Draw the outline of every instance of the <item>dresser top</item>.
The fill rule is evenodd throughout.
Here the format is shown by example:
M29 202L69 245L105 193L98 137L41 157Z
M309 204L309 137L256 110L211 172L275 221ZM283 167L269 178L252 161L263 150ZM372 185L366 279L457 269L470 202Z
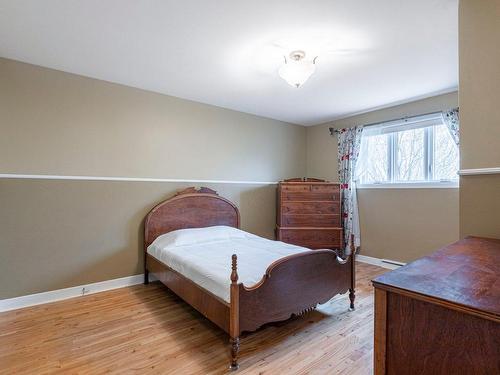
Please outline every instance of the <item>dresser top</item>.
M324 183L328 183L329 181L322 179L307 177L300 177L298 178L291 178L280 181L280 183L308 183L315 182Z
M500 317L500 239L491 239L476 237L468 237L462 240L445 247L430 255L412 262L405 266L382 275L373 280L374 285L383 289L387 287L400 289L438 299L443 301Z
M282 185L340 185L340 184L335 182L321 181L281 181L277 184Z

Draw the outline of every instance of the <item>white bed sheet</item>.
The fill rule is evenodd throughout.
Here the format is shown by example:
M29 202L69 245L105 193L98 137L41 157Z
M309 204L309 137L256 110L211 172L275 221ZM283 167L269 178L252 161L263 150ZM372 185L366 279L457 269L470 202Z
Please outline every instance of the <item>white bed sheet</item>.
M228 240L219 240L212 241L208 240L194 244L180 246L171 244L160 236L147 248L147 253L194 282L227 302L230 302L230 291L231 257L233 253L238 255L238 272L239 278L238 282L248 286L254 285L261 280L270 264L279 259L297 253L312 251L306 248L267 239L242 231L245 235L240 238L232 238Z

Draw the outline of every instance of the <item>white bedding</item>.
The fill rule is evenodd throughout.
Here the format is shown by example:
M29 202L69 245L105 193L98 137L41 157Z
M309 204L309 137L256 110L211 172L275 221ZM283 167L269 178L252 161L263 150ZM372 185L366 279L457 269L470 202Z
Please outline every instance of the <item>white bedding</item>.
M232 254L238 254L238 269L239 281L246 286L252 286L261 280L268 266L277 259L290 255L311 250L277 241L272 241L234 228L223 226L205 228L185 229L171 232L158 237L147 249L147 253L227 302L230 302L230 290L231 258Z

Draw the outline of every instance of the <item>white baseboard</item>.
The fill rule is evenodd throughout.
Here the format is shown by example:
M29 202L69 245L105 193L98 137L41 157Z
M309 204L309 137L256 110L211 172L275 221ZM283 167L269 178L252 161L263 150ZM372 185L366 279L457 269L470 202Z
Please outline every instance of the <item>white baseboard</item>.
M363 255L357 254L356 256L356 260L365 263L370 264L389 269L393 270L399 268L406 264L400 262L386 259L382 259Z
M144 279L143 273L138 275L131 276L83 285L62 289L39 293L23 296L7 299L0 300L0 312L8 311L21 308L58 301L86 295L110 290L135 285L143 283ZM154 279L150 274L150 280Z

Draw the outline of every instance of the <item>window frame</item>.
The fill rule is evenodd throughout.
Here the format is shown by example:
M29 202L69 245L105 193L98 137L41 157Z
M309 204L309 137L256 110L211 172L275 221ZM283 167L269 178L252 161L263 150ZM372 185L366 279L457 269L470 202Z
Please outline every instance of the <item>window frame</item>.
M435 126L440 125L446 126L440 113L438 114L419 116L407 119L382 123L375 127L382 130L382 134L386 134L388 138L387 163L387 171L388 181L364 183L358 183L357 188L364 189L397 188L397 189L416 188L459 188L459 179L439 180L434 180L434 160L435 154L434 150ZM423 168L425 180L413 181L404 181L395 179L398 174L397 165L397 151L398 133L417 128L424 129L424 149ZM414 127L420 122L429 124ZM389 128L395 128L392 132ZM437 123L441 120L441 124ZM374 136L374 134L367 136Z

